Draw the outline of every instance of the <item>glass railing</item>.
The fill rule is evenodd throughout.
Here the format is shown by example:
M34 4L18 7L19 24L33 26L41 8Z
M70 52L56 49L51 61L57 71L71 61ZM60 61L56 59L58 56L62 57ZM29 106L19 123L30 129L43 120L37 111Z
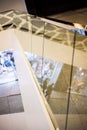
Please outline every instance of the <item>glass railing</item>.
M77 129L82 130L86 129L87 125L87 109L86 105L87 97L87 85L86 81L87 73L87 65L86 61L87 55L86 56L87 50L87 38L86 34L87 34L85 29L78 29L73 26L62 23L55 22L50 20L30 15L23 12L24 13L17 11L9 11L2 14L0 14L1 15L0 22L0 31L11 28L15 28L15 33L23 47L25 55L27 56L27 58L31 65L33 72L33 76L37 85L38 89L45 104L56 130L59 127L60 130L68 130L72 129L77 130ZM10 25L12 26L7 26Z

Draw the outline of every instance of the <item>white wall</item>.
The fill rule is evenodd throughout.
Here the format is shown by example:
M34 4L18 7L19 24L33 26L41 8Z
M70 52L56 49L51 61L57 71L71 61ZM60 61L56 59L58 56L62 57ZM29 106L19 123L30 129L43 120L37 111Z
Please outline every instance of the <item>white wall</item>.
M0 33L0 50L2 50L12 48L14 49L14 52L16 67L19 80L19 84L22 98L24 108L24 112L22 113L9 114L5 115L0 115L0 130L54 130L54 128L48 113L42 99L40 94L36 86L34 79L33 80L31 69L29 69L28 62L26 59L20 44L16 36L15 37L14 29L9 30L11 29L1 32ZM8 40L5 40L6 38ZM4 38L5 36L5 39Z
M24 11L27 12L26 10L25 1L23 0L0 0L0 12L11 10L13 9L14 10Z
M5 30L7 31L1 31L0 34L0 51L6 50L10 48L12 48L12 44L11 33L10 35L9 30Z
M28 126L26 122L25 113L16 113L14 114L0 115L0 130L29 130Z

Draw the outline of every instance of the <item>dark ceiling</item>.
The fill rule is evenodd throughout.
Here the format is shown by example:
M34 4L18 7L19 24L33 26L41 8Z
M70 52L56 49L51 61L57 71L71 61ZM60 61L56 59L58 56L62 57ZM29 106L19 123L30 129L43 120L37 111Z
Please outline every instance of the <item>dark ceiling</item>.
M86 0L78 0L80 1L72 0L25 0L26 6L29 14L31 14L39 16L45 16L57 14L72 10L79 9L87 7L86 2Z
M86 0L81 0L77 1L73 0L69 1L71 0L14 0L16 1L8 0L0 0L0 12L3 12L9 10L16 10L25 12L31 14L42 17L48 18L52 20L56 20L60 22L68 22L69 24L76 23L82 24L84 26L86 25L87 27L87 7Z

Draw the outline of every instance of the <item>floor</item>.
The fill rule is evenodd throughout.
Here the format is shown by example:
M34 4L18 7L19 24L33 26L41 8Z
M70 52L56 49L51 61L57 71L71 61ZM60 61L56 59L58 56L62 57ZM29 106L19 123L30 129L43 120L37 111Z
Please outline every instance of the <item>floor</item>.
M67 130L87 130L87 97L83 96L79 96L75 94L72 94L71 97L70 102L70 106L68 120ZM66 113L67 107L67 103L68 93L63 93L55 91L52 91L52 92L49 99L47 99L48 103L50 106L57 122L60 129L60 130L64 130L65 129ZM5 114L13 113L22 112L24 111L22 102L21 98L21 94L20 93L18 94L8 96L0 97L0 115ZM16 80L14 86L18 84L17 83ZM12 86L12 82L11 85L9 82L9 86ZM8 95L8 92L7 93Z
M69 85L67 81L69 81L70 68L69 66L65 66L65 69L63 68L59 77L58 80L57 84L55 84L56 86L56 88L54 88L49 96L46 96L47 101L53 113L58 125L60 130L65 130L67 108L68 96L67 85ZM87 97L86 95L82 95L75 93L71 93L70 98L68 115L67 126L67 130L87 130ZM7 114L22 112L24 111L23 105L22 102L20 90L18 81L14 81L5 84L1 84L0 87L0 115ZM67 75L66 79L65 77L64 79L64 75Z
M0 115L7 114L16 113L20 112L24 112L24 110L22 102L20 90L19 86L18 81L13 81L3 84L0 85Z
M71 97L69 107L68 121L67 126L67 130L87 130L87 97L83 96L79 96L75 94L72 94ZM60 130L64 130L65 128L67 108L67 101L68 95L66 93L62 93L54 91L53 90L52 94L51 94L49 99L47 100L49 105L50 105L51 108L57 122L60 129Z
M50 107L53 113L58 125L60 130L65 130L65 127L67 127L67 130L87 130L87 85L86 87L87 81L87 74L86 70L80 68L80 69L75 68L77 67L73 67L73 77L75 76L77 77L76 81L77 80L76 84L72 82L74 84L70 87L72 87L69 102L69 104L68 105L68 100L69 95L68 90L70 83L70 78L71 66L66 64L64 64L59 75L57 80L52 89L50 89L48 94L47 96L45 92L44 95L45 96ZM84 85L79 87L77 83L81 84L79 83L84 82ZM67 110L68 106L69 105L68 118L67 117ZM67 121L67 126L66 123L66 118L68 119ZM47 92L49 87L47 88ZM83 74L84 72L84 76Z
M60 130L65 130L66 124L65 126L66 122L67 114L67 108L69 104L68 118L67 123L67 130L87 130L87 94L86 87L87 89L86 83L87 85L86 81L87 77L86 79L82 78L81 80L81 74L79 79L83 82L84 82L85 85L82 87L81 87L80 91L76 91L76 88L75 91L71 91L70 96L69 103L68 105L68 100L69 94L67 90L68 90L70 78L70 66L66 65L64 65L61 71L60 76L59 76L54 88L53 89L51 92L51 94L47 97L46 98L49 105L53 113L58 125ZM77 73L75 66L73 69L73 75L74 75L76 71ZM84 72L85 72L84 75L87 72L85 71L81 72L80 74ZM78 76L79 78L79 75Z
M19 94L17 95L16 95L5 97L1 97L0 100L0 115L7 114L16 113L20 112L24 112L23 106L21 98L21 95Z

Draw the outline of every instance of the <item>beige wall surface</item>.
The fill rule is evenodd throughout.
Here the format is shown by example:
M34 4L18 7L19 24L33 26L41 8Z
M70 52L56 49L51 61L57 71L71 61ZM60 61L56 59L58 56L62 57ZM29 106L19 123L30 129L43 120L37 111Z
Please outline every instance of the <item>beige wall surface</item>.
M10 48L12 48L12 42L11 37L11 33L9 33L9 30L5 30L7 31L1 31L0 34L0 51L6 50Z
M17 10L27 12L26 9L25 1L23 0L0 0L0 12L2 12L10 10L16 10L19 11Z
M15 35L14 30L15 29L13 29L1 32L0 33L0 42L1 40L0 46L0 50L4 50L6 49L13 48L14 49L14 53L16 68L18 76L19 81L19 85L21 93L22 100L24 108L24 112L22 113L9 114L5 115L0 115L0 130L37 130L54 130L54 128L49 115L42 99L40 92L39 92L33 77L32 76L32 72L28 62L23 52L23 50L19 41Z

